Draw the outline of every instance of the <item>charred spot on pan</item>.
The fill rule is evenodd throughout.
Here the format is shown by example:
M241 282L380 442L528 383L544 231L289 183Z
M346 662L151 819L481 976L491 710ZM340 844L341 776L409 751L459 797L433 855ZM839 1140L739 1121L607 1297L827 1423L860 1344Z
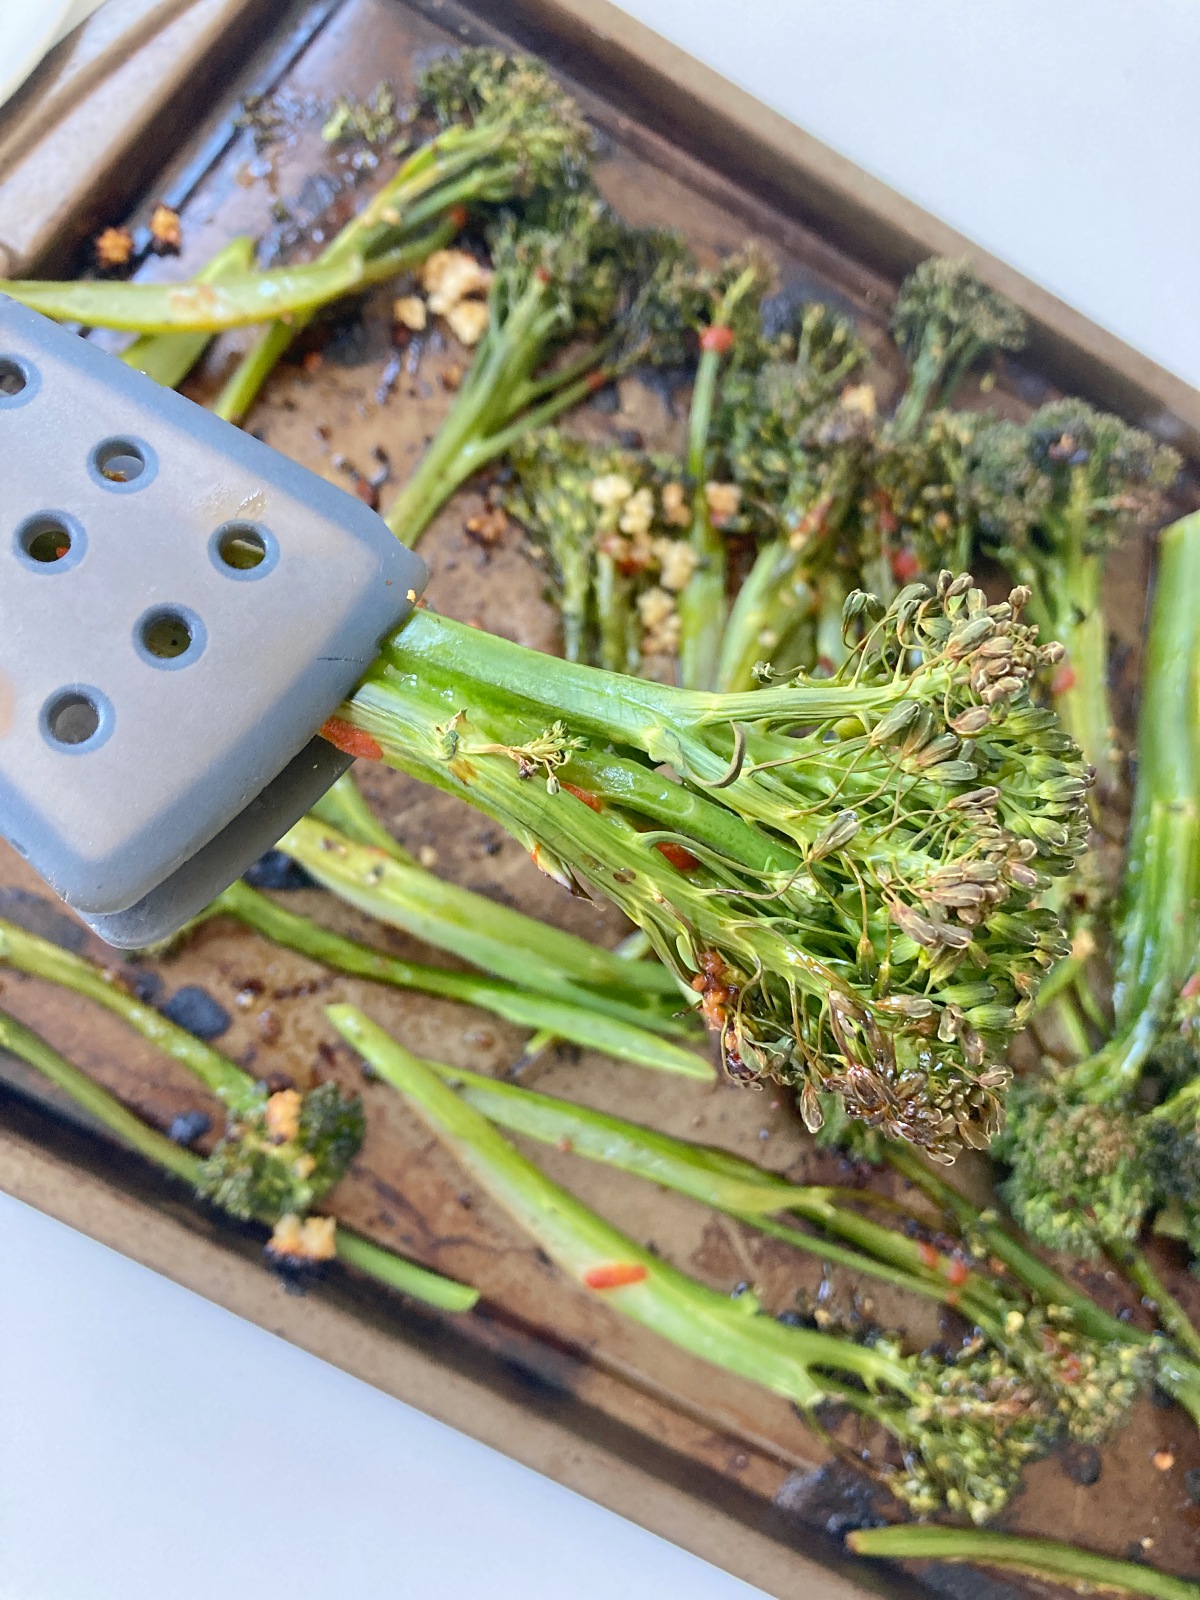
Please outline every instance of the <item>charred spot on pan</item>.
M243 876L246 883L255 889L291 892L314 887L316 882L303 867L281 851L274 849L267 852L249 867Z
M231 1016L219 1002L205 989L197 985L187 985L176 991L160 1008L162 1014L177 1025L204 1041L215 1039L227 1031L231 1023Z
M40 937L72 953L79 954L87 947L86 931L48 899L33 892L13 887L0 888L0 915L30 934Z

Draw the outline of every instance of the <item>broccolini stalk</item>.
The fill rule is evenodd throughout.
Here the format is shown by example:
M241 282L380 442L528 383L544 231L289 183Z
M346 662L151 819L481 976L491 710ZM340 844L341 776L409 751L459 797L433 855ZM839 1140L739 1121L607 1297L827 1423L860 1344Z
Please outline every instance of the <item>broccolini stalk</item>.
M1072 1067L1021 1082L1013 1098L1013 1115L999 1152L1012 1169L1003 1191L1019 1222L1037 1241L1081 1255L1093 1255L1107 1243L1133 1242L1154 1199L1154 1181L1144 1152L1145 1123L1137 1117L1131 1098L1193 966L1200 932L1200 623L1194 599L1200 588L1200 515L1191 515L1164 531L1147 650L1139 734L1139 761L1117 946L1114 1037L1092 1057Z
M1107 1557L1063 1542L985 1530L908 1525L850 1531L845 1540L850 1550L864 1556L898 1559L930 1559L943 1562L964 1562L1027 1574L1072 1588L1085 1596L1097 1593L1146 1596L1153 1600L1200 1600L1200 1584L1159 1571L1144 1564Z
M711 322L700 335L700 354L690 407L687 452L687 475L694 485L690 541L696 568L681 595L678 606L680 622L679 680L684 689L707 690L714 688L727 607L727 569L725 535L715 525L709 502L709 440L721 361L737 348L738 324L745 321L745 307L752 307L755 323L758 319L758 306L765 283L763 268L752 260L724 287L713 307Z
M1200 1425L1200 1364L1180 1350L1195 1351L1195 1332L1162 1286L1155 1280L1161 1324L1178 1342L1175 1346L1107 1314L1072 1282L1058 1274L1001 1223L994 1211L982 1211L939 1175L933 1172L911 1148L890 1141L882 1151L888 1163L925 1193L953 1223L975 1256L997 1258L1043 1307L1059 1307L1070 1314L1074 1326L1089 1337L1112 1344L1127 1344L1147 1349L1154 1362L1156 1380ZM1126 1250L1120 1260L1131 1280L1141 1287L1153 1276L1140 1258L1134 1263Z
M256 323L271 315L306 321L320 306L393 277L419 263L447 237L446 224L370 257L353 251L335 260L227 275L214 282L170 283L76 280L64 282L0 280L0 292L55 320L153 335L215 333Z
M535 60L480 47L437 59L424 73L417 84L418 108L434 117L440 132L405 160L399 170L323 252L318 265L335 268L359 256L368 261L407 244L413 267L449 240L462 224L466 206L502 203L570 185L584 176L590 164L593 139L578 107ZM274 321L239 364L215 403L216 414L235 422L243 418L272 370L311 318L309 311L289 321ZM435 222L437 230L412 244L413 234Z
M138 338L121 353L120 359L167 388L176 388L201 358L211 340L210 333L184 333L149 335ZM251 269L255 255L255 243L250 237L239 237L229 242L197 273L193 281L198 284L208 284L245 273Z
M1068 654L1051 683L1063 722L1097 772L1096 797L1111 795L1118 785L1119 769L1109 697L1107 632L1100 601L1106 554L1127 534L1152 523L1179 468L1178 454L1116 418L1096 411L1078 399L1044 405L1023 427L1002 421L982 430L973 446L970 487L983 546L1035 592L1035 619L1047 635L1062 641Z
M688 581L696 560L679 527L690 523L681 468L668 458L595 446L547 428L519 442L508 458L515 480L502 494L504 508L516 516L549 556L557 582L563 626L563 655L570 661L586 660L611 670L643 672L645 655L676 655L678 622L673 597Z
M311 815L295 825L279 843L279 848L302 865L323 887L356 908L525 989L669 1033L687 1036L691 1031L684 1021L671 1022L670 1011L679 1009L679 987L669 972L657 964L625 961L615 953L445 881L376 844L359 844Z
M533 220L504 219L492 235L493 271L487 327L449 413L411 478L386 514L389 525L401 541L412 546L455 490L480 468L509 450L527 431L544 426L636 363L653 355L663 322L670 322L680 297L679 280L691 273L683 247L674 236L627 229L593 191L556 194Z
M1002 296L984 286L967 258L935 258L922 262L900 287L891 320L891 333L909 367L908 384L891 420L891 432L900 440L914 437L929 410L949 403L960 381L971 367L993 350L1018 351L1024 346L1028 332L1023 314Z
M352 1007L336 1006L327 1013L334 1026L406 1100L431 1130L451 1148L462 1165L572 1279L620 1311L696 1355L783 1396L810 1413L824 1400L835 1399L885 1428L904 1449L904 1468L877 1468L893 1493L922 1514L944 1506L981 1523L1001 1508L1018 1485L1022 1464L1048 1450L1057 1428L1052 1405L995 1352L969 1345L954 1361L903 1354L897 1344L881 1337L869 1346L817 1330L783 1325L758 1313L752 1299L733 1300L698 1283L619 1232L538 1171L425 1065Z
M126 1145L154 1165L179 1178L204 1196L209 1191L208 1162L145 1124L115 1098L57 1052L46 1041L8 1014L0 1011L0 1046L26 1062ZM476 1291L409 1262L373 1242L342 1228L333 1235L337 1258L388 1286L447 1312L464 1312L472 1309L479 1297ZM281 1219L264 1207L253 1212L258 1219L273 1225Z
M231 915L272 941L307 956L336 971L471 1004L524 1028L548 1031L583 1048L598 1050L635 1065L711 1082L714 1069L701 1056L651 1032L584 1004L570 1004L495 980L402 960L337 934L277 904L240 881L222 892L209 911Z
M753 687L755 664L765 659L783 668L790 637L817 608L813 556L827 551L854 499L870 419L859 407L835 403L844 383L865 360L866 352L850 321L815 302L803 308L793 356L770 360L758 371L737 370L723 383L713 430L726 468L741 493L737 530L758 532L761 542L753 568L735 598L722 638L716 688L738 691Z
M911 585L886 613L861 593L847 603L847 626L864 632L838 676L735 695L699 694L565 664L420 610L386 645L378 663L342 713L395 766L470 801L526 843L538 865L568 885L588 881L645 930L665 964L696 993L734 1075L771 1075L796 1086L805 1119L819 1126L821 1090L839 1094L849 1114L949 1158L961 1140L982 1146L998 1129L1007 1074L999 1050L1024 1017L1042 971L1062 952L1058 923L1033 900L1084 848L1086 781L1070 740L1027 697L1028 678L1052 655L1019 620L1024 593L991 608L970 580L945 573L934 590Z
M795 1185L720 1150L693 1145L623 1119L474 1074L427 1063L491 1122L552 1146L641 1176L706 1204L799 1249L958 1309L1019 1370L1051 1397L1070 1437L1094 1442L1106 1436L1123 1416L1144 1383L1150 1365L1145 1350L1134 1342L1089 1336L1075 1327L1073 1313L1054 1305L1041 1307L1011 1284L997 1285L980 1269L970 1270L964 1260L874 1222L853 1208L883 1197L813 1185ZM790 1212L854 1249L770 1220L771 1213Z

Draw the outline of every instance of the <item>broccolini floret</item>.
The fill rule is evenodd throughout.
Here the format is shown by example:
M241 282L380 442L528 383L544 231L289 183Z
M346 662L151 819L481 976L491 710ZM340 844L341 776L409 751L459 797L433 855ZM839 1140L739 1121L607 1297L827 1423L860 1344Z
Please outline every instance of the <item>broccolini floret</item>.
M294 1088L270 1093L264 1084L232 1108L226 1132L200 1169L196 1192L237 1218L277 1221L283 1216L302 1217L344 1174L362 1142L366 1126L360 1097L345 1095L332 1080L302 1094Z
M982 283L969 259L934 257L920 264L902 284L891 316L891 333L909 368L908 383L890 425L898 437L912 437L929 411L949 403L961 379L972 366L992 350L1019 351L1028 337L1025 317L1012 303Z

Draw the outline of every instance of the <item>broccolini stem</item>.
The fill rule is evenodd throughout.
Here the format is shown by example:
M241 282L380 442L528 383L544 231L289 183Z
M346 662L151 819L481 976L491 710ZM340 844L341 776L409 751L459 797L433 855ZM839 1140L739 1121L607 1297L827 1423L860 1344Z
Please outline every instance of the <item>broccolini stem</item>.
M244 883L236 881L216 899L215 911L228 913L267 938L336 971L477 1006L521 1027L550 1031L582 1048L593 1049L638 1066L708 1081L716 1076L710 1064L698 1055L648 1031L583 1004L569 1004L490 979L404 961L339 935L277 904Z
M441 879L373 845L359 844L310 815L291 828L278 847L306 868L321 885L360 910L513 983L567 1002L594 1006L599 1011L687 1037L687 1024L649 1021L646 1010L670 998L678 1006L679 988L668 971L653 963L625 962L616 954Z
M1085 1595L1098 1592L1146 1596L1153 1600L1200 1600L1200 1585L1137 1563L1112 1558L1061 1542L983 1530L911 1524L891 1527L855 1530L846 1535L846 1544L856 1554L881 1558L969 1562L1024 1573L1062 1583Z
M908 1393L911 1381L903 1364L886 1353L816 1331L783 1326L696 1282L608 1224L548 1178L504 1140L488 1121L442 1082L435 1071L407 1051L352 1006L334 1006L326 1013L334 1026L406 1100L474 1178L530 1234L572 1280L603 1296L612 1306L690 1352L778 1393L805 1409L820 1403L832 1386L813 1375L815 1370L829 1370Z
M989 1284L975 1273L955 1271L952 1262L918 1243L876 1223L836 1198L838 1192L825 1186L792 1184L722 1150L694 1145L621 1118L463 1070L426 1063L491 1122L538 1141L623 1170L675 1190L800 1249L889 1282L902 1289L960 1307L966 1314L994 1322L1007 1308ZM857 1247L849 1250L769 1219L771 1213L790 1212Z
M710 689L715 686L727 607L727 569L725 536L713 526L707 498L708 448L720 364L734 343L730 321L739 303L755 284L759 270L751 265L731 284L715 310L712 323L703 335L689 416L687 470L693 486L693 508L690 543L698 564L677 602L680 621L679 668L681 686L691 689Z
M754 686L753 670L758 661L771 660L784 641L785 630L790 631L811 606L811 595L798 571L800 559L787 537L769 541L760 547L752 569L735 597L721 643L715 687L722 692L751 690Z
M414 265L455 236L460 219L448 213L471 198L505 198L505 185L500 177L500 193L493 196L488 187L492 175L488 163L504 146L504 129L493 123L470 129L458 126L447 129L412 155L372 199L362 213L343 228L318 259L335 263L357 252L374 254L403 242L405 234L433 217L441 223L428 237L428 246L408 264ZM273 369L312 317L308 313L288 322L273 321L235 368L212 409L228 421L241 422ZM518 180L515 172L509 177L510 186Z
M51 1047L45 1040L7 1013L0 1011L0 1047L11 1051L68 1095L77 1105L143 1158L186 1182L194 1190L198 1187L203 1159L145 1124L109 1093ZM479 1300L479 1292L412 1263L367 1239L339 1226L334 1239L339 1259L393 1289L448 1312L468 1312Z
M0 1011L0 1046L27 1063L67 1095L76 1105L115 1135L121 1142L142 1156L195 1188L201 1165L201 1158L145 1124L115 1098L49 1045L46 1041L7 1012Z
M1200 1360L1200 1334L1182 1308L1153 1269L1149 1261L1139 1248L1118 1243L1106 1244L1106 1251L1148 1302L1152 1302L1155 1316L1162 1327L1176 1342L1180 1348L1188 1351L1196 1359Z
M135 998L122 985L118 976L10 923L0 920L0 964L60 985L93 1000L131 1025L137 1032L181 1063L230 1107L236 1107L254 1089L254 1081L231 1061Z
M417 867L417 861L376 818L354 780L352 770L342 774L310 810L311 816L356 843L379 849L403 865Z
M1060 580L1044 598L1052 612L1054 635L1068 651L1056 674L1054 689L1056 704L1065 725L1096 771L1095 803L1116 791L1118 780L1117 754L1114 748L1114 721L1109 697L1107 628L1100 599L1105 556L1088 545L1090 534L1089 489L1083 468L1074 468L1070 496L1061 513L1048 520L1052 545L1058 552L1057 571Z
M210 333L187 333L147 335L138 338L121 353L120 360L167 388L176 388L201 358L211 341ZM249 237L238 237L228 243L194 276L193 283L206 284L247 273L252 269L255 256L255 241Z

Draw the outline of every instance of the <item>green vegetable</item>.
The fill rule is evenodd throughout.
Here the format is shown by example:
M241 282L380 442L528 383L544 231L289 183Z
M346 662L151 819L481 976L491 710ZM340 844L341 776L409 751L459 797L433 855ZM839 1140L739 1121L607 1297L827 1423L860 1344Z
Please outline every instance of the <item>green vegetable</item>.
M966 372L991 350L1019 351L1026 343L1027 329L1024 317L1014 305L982 284L969 259L934 257L920 264L901 286L891 317L891 332L909 367L908 384L892 418L892 429L899 438L912 438L929 411L949 403Z
M1105 1593L1147 1596L1154 1600L1200 1600L1200 1584L1167 1574L1143 1564L1111 1558L1061 1542L989 1531L912 1525L851 1531L845 1541L853 1553L871 1557L965 1562L1028 1574L1070 1587L1083 1594Z
M1047 637L1062 641L1067 653L1051 685L1063 722L1097 772L1097 797L1112 796L1120 777L1108 688L1107 628L1100 603L1106 555L1126 536L1150 525L1161 510L1164 493L1179 472L1179 457L1145 433L1072 398L1045 405L1024 425L998 421L980 430L969 450L967 493L983 547L1034 593L1031 615Z
M1137 1116L1133 1098L1144 1070L1164 1037L1200 946L1200 618L1194 600L1200 589L1200 516L1193 514L1164 532L1149 638L1140 724L1138 773L1117 944L1114 1034L1110 1041L1084 1062L1022 1080L1013 1096L1011 1121L997 1151L1012 1169L1003 1191L1019 1222L1037 1241L1080 1255L1093 1255L1107 1244L1133 1242L1155 1197L1155 1178L1146 1154L1149 1131L1176 1128L1187 1137L1195 1130L1194 1090L1158 1109L1152 1119Z
M758 1313L755 1305L728 1298L691 1279L616 1230L539 1172L428 1068L352 1007L336 1006L327 1013L334 1026L408 1102L431 1130L450 1147L467 1172L522 1226L569 1277L622 1312L690 1352L783 1396L810 1413L826 1399L835 1399L880 1425L905 1446L903 1469L878 1468L892 1492L920 1513L944 1506L982 1522L999 1510L1015 1490L1023 1462L1045 1452L1057 1429L1053 1406L994 1351L970 1345L955 1359L904 1355L896 1343L880 1337L869 1345L803 1327L788 1327Z
M405 961L343 937L281 906L242 883L235 883L214 901L211 912L230 914L270 939L340 972L469 1003L522 1027L548 1031L586 1049L598 1050L635 1065L711 1082L714 1070L700 1055L584 1003L569 1004L512 984Z
M359 844L313 815L296 824L279 843L279 848L298 862L325 888L358 909L526 989L574 1004L593 1005L597 1011L687 1037L691 1031L683 1021L672 1024L662 1014L669 998L671 1011L679 1010L679 988L670 973L654 963L629 963L614 953L443 880L375 844Z
M644 929L664 963L697 992L732 1073L776 1076L797 1086L805 1119L818 1125L822 1090L838 1094L852 1115L947 1156L962 1139L982 1146L997 1130L1007 1074L999 1047L1025 1016L1040 974L1063 950L1056 918L1033 905L1035 895L1072 867L1086 837L1085 776L1052 714L1030 705L1026 683L1047 656L1020 621L1021 593L990 609L982 592L945 574L936 592L913 585L885 613L866 595L851 596L846 625L863 635L838 677L726 696L691 693L553 660L421 610L408 620L341 714L375 738L389 763L467 800L506 826L560 882L590 882Z
M24 1060L136 1153L202 1192L206 1192L208 1162L144 1124L118 1101L12 1016L0 1011L0 1046ZM478 1301L478 1292L420 1267L347 1230L339 1228L334 1239L339 1259L394 1289L448 1312L466 1312ZM279 1217L268 1210L259 1219L273 1224Z
M414 545L439 509L472 473L507 452L526 432L543 426L641 360L664 358L673 317L683 317L680 283L692 274L690 259L674 235L628 229L595 192L585 189L560 193L519 221L505 216L492 232L493 279L490 292L488 325L450 411L418 467L387 513L388 524L404 544Z
M408 264L413 266L447 241L462 223L463 207L500 204L578 183L590 164L592 139L579 108L535 60L482 47L438 59L427 70L416 85L419 109L434 118L440 131L405 160L395 175L325 249L320 262L333 266L359 255L371 259L402 244L433 220L440 224L435 237ZM288 323L274 322L242 360L213 406L217 414L233 422L242 420L273 368L311 317L303 315Z
M211 339L209 333L183 333L146 335L135 340L121 354L120 359L167 388L176 388L186 377L203 355ZM254 262L255 242L247 236L230 240L196 275L194 282L201 284L216 282L248 272Z

